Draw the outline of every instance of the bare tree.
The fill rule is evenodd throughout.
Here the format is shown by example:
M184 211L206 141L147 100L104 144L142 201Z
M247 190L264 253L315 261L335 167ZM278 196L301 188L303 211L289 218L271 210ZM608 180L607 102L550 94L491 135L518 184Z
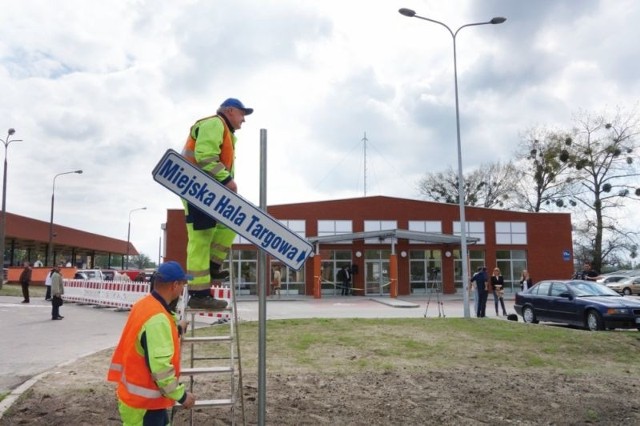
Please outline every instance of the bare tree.
M516 153L517 175L514 200L515 207L532 212L546 211L555 208L567 194L566 171L571 167L565 162L561 161L560 157L567 143L571 144L571 136L569 132L554 131L543 128L531 128L523 138Z
M622 229L619 224L619 209L631 194L640 195L640 189L631 187L633 183L637 183L638 169L636 161L638 145L636 138L640 130L640 121L636 113L627 113L617 110L610 120L605 114L597 115L582 113L576 121L576 127L573 132L573 138L567 141L558 158L571 169L569 180L571 193L567 198L571 204L579 206L589 213L588 219L582 222L580 226L590 238L583 238L578 242L586 255L590 255L596 268L600 270L604 263L612 263L622 248L634 252L636 234ZM604 238L607 234L606 244Z
M464 176L464 204L468 206L476 206L489 208L496 207L505 207L513 194L513 188L517 179L517 174L512 163L502 164L498 162L479 166L481 167ZM421 194L427 199L439 202L455 204L459 202L458 193L458 174L450 167L444 172L429 173L419 181L418 188Z

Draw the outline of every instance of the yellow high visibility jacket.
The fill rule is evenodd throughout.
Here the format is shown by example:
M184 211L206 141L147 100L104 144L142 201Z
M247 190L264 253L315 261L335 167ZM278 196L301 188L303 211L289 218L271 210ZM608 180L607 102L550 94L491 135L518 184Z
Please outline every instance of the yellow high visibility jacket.
M236 137L230 130L226 122L222 117L215 115L198 120L191 128L187 139L183 149L182 154L186 159L206 172L220 182L225 183L233 177L234 168L235 148Z

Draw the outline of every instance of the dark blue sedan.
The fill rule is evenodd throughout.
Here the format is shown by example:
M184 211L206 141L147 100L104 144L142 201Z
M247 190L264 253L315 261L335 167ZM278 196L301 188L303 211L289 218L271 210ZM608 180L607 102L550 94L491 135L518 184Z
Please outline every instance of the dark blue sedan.
M536 323L540 321L562 323L586 328L593 331L598 330L621 328L630 329L635 328L640 330L640 300L622 296L603 285L592 282L577 280L545 280L524 291L516 294L514 307L517 313L528 323Z

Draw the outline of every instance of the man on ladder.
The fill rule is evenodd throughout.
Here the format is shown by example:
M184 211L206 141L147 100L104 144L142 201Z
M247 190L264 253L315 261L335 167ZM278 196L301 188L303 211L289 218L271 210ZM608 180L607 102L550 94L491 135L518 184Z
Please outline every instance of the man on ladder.
M187 250L187 272L194 276L188 285L189 300L187 305L193 309L220 310L228 306L226 301L213 298L210 292L212 282L226 279L230 272L220 269L236 236L233 231L196 208L184 200L188 239ZM240 129L245 117L253 112L253 108L246 108L238 99L228 98L220 105L216 115L198 120L191 128L181 155L235 193L237 188L234 178L235 145L236 141L235 131Z

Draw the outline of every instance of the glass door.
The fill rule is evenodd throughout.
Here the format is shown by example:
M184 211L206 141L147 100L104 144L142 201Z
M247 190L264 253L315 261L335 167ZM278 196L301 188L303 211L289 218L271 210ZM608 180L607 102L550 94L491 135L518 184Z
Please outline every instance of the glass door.
M388 295L390 291L389 266L389 261L381 259L367 259L365 265L365 295Z

